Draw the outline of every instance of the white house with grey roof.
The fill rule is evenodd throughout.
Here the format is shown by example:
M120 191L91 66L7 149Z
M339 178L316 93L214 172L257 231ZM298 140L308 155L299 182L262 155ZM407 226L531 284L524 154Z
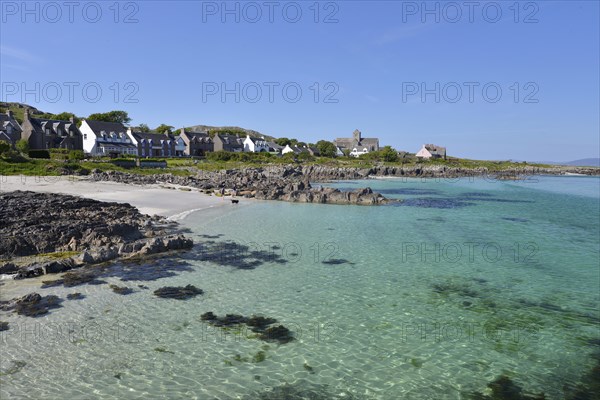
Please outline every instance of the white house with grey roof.
M138 155L138 147L133 142L131 138L128 134L128 130L122 123L117 123L89 120L83 120L81 127L79 129L83 137L83 148L85 152L93 156L98 156L121 155L125 154Z
M254 152L256 153L261 152L269 152L270 149L269 146L264 138L259 138L251 137L247 135L243 142L244 146L244 152Z

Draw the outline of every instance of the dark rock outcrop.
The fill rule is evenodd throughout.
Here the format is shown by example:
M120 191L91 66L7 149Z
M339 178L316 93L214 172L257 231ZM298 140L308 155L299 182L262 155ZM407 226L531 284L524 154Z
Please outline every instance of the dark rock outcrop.
M278 322L273 318L258 316L247 317L236 314L227 314L223 317L219 317L212 312L208 312L201 315L201 320L205 321L213 326L221 328L229 328L246 324L251 331L258 334L258 339L270 342L277 342L283 344L287 343L295 339L292 332L282 325L270 326Z
M154 291L154 295L163 298L168 298L182 300L188 299L204 293L202 290L192 285L188 285L184 287L165 287L158 289Z
M15 279L21 279L56 273L60 273L89 264L97 264L120 258L135 258L169 251L188 249L193 246L193 241L180 234L175 234L177 224L160 217L141 214L136 208L128 204L108 203L67 195L16 191L0 195L0 274L16 274Z
M61 307L61 299L54 295L42 296L37 293L31 293L20 298L16 298L9 301L4 301L0 302L0 310L7 311L13 311L20 315L35 317L48 313L49 309Z
M196 176L176 176L171 174L153 175L136 175L113 171L102 171L94 170L89 179L100 181L112 181L124 183L144 185L153 184L170 184L196 188L206 193L218 193L223 191L227 194L236 194L244 197L265 200L276 200L293 202L335 204L380 205L389 202L386 198L368 188L357 190L353 192L343 192L337 189L327 188L313 188L310 183L311 176L304 173L301 167L285 166L271 166L263 168L246 168L237 170L205 171Z

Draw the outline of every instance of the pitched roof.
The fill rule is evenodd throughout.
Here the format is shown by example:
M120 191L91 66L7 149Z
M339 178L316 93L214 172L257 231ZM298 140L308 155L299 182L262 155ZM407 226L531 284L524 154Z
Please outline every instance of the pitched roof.
M58 134L58 130L60 129L66 132L72 131L79 132L79 130L76 125L70 121L58 120L49 119L41 118L31 118L30 116L29 120L35 131L42 133L44 133L46 129L50 129Z
M171 135L167 135L158 133L146 132L132 132L132 135L138 140L139 140L143 139L156 141L157 140L174 140L174 137Z
M270 141L265 143L268 144L266 145L275 151L281 151L284 147L285 146L281 146L274 142Z
M5 130L8 125L12 125L14 129L20 131L18 132L22 132L22 129L18 122L12 117L7 114L0 114L0 129Z
M130 148L137 149L137 147L132 143L125 143L113 142L101 141L97 141L98 145L102 147L104 146L108 146L126 148Z
M233 147L239 147L237 146L243 147L243 143L241 139L238 137L233 135L221 134L217 134L216 133L215 138L217 137L225 144L229 145Z
M99 134L103 131L107 133L113 132L118 133L124 133L128 130L123 124L119 123L101 121L91 120L85 120L94 133Z
M267 143L265 139L264 138L260 138L256 137L247 136L248 139L252 141L252 142L256 144L258 142L264 142L265 144Z
M433 144L425 144L424 147L433 155L439 155L444 156L446 153L446 148L441 146L437 146Z

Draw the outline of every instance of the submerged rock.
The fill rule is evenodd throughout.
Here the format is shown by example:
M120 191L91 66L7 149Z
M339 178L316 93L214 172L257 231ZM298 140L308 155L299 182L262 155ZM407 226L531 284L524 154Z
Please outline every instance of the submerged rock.
M42 281L42 288L45 288L63 285L65 287L71 287L78 286L84 284L90 284L95 285L107 283L103 281L98 279L95 273L87 271L82 271L80 272L68 272L63 275L61 279L46 281Z
M243 324L247 322L248 318L245 317L241 315L233 314L227 314L223 317L218 318L215 320L213 320L212 324L219 327L229 327L231 326Z
M277 322L277 320L273 318L269 318L260 316L252 316L247 320L246 324L250 327L252 331L257 332L264 332L268 326Z
M294 339L292 332L288 329L281 325L276 326L267 328L264 332L259 335L259 338L262 340L272 342L278 342L284 344L293 341Z
M255 336L261 340L272 342L278 342L282 344L287 343L294 340L292 332L283 325L271 326L278 321L273 318L258 316L247 317L236 314L227 314L223 317L219 317L212 312L208 312L201 315L201 319L216 327L227 328L243 325L248 326L254 332L259 334Z
M74 292L76 293L71 293L67 295L67 299L70 300L76 300L83 299L85 296L82 294L78 292Z
M127 295L133 293L133 289L132 289L128 287L122 287L117 285L111 284L109 286L113 291L114 292L121 295Z
M471 399L476 400L545 400L546 398L543 393L536 395L530 395L523 393L522 388L515 383L508 377L504 375L502 375L495 380L487 385L491 390L491 395L485 395L481 393L476 393L472 394Z
M203 294L202 290L192 285L188 285L184 287L165 287L158 289L154 291L154 295L163 298L169 298L181 300L187 299Z
M353 400L366 399L366 397L360 397L346 390L332 387L327 385L316 385L307 381L299 380L292 384L286 383L280 386L270 388L242 397L243 400Z
M206 321L212 321L217 319L217 316L212 312L208 312L201 315L201 320Z
M4 311L10 311L14 310L17 314L30 317L35 317L46 314L51 309L61 307L62 300L57 296L53 295L43 296L37 293L30 293L20 298L16 298L9 301L0 302L0 309Z
M9 325L8 322L2 321L0 321L0 331L4 331L9 329Z

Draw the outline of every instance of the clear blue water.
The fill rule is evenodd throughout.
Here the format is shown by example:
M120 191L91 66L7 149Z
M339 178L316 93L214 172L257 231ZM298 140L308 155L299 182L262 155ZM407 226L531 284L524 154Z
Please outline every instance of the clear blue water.
M200 244L178 262L165 262L174 275L151 281L124 280L119 272L105 278L108 283L126 284L137 291L125 297L114 293L105 285L39 289L40 281L4 282L2 299L35 291L62 296L79 290L86 299L67 302L43 318L31 319L10 315L0 317L21 330L2 332L0 368L0 398L187 398L210 399L260 398L261 394L309 388L327 398L391 399L458 399L471 392L486 392L486 385L504 373L530 393L544 392L549 399L564 399L564 386L576 385L592 366L600 320L600 179L584 177L538 177L535 181L503 182L474 179L444 180L397 179L339 182L330 185L350 189L368 186L390 198L404 199L401 204L378 207L342 206L245 201L236 206L193 213L182 222ZM222 332L199 320L201 313L259 315L274 317L294 332L297 340L286 344L264 343L245 331ZM158 299L150 293L158 287L192 284L204 289L204 295L185 301ZM263 362L252 362L259 350L267 356Z

